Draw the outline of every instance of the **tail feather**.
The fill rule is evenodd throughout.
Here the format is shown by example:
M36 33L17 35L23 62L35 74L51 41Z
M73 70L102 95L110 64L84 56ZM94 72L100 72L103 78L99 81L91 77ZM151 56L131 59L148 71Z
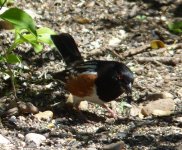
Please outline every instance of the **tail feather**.
M65 79L66 75L66 70L63 71L52 73L49 74L51 75L53 79L58 80L64 82L66 82L66 77Z
M83 59L78 49L77 45L75 41L71 35L67 33L62 33L58 35L51 35L51 38L53 42L61 54L65 62L68 66L71 65L76 64L74 63L79 62L83 61Z

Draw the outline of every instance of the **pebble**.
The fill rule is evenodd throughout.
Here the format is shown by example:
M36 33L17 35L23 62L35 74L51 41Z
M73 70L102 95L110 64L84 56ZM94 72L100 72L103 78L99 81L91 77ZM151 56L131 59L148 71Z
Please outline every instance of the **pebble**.
M109 42L109 46L114 47L118 47L121 42L121 40L115 37L114 37L110 39Z
M140 116L141 111L141 107L136 105L132 105L132 108L130 110L130 115L134 117L136 116Z
M165 91L165 92L158 93L154 93L150 94L146 97L146 100L152 100L165 99L170 98L168 99L172 99L175 97L170 93Z
M33 133L29 133L25 135L25 140L26 144L28 144L33 143L37 145L35 146L40 146L40 144L44 142L46 139L46 137L40 134Z
M0 133L0 145L3 144L10 144L10 141L2 135Z
M17 134L19 135L17 135L19 139L24 140L24 135L19 133Z
M156 116L167 116L171 114L174 110L175 109L175 105L174 100L168 98L166 99L159 99L154 101L150 101L145 107L144 105L141 111L141 113L145 116L155 115Z
M9 119L10 122L16 123L17 121L17 120L16 116L11 116Z
M86 101L82 101L79 106L80 110L86 111L87 109L88 111L88 102Z
M182 100L182 88L180 88L177 92L177 93L181 98Z
M182 123L182 117L178 117L174 119L176 121Z
M39 112L39 113L34 115L34 117L38 119L39 120L51 120L53 117L53 112L51 111L45 111L43 112Z
M122 141L118 141L120 142L110 144L103 147L104 150L125 150L126 148L126 146L124 142Z

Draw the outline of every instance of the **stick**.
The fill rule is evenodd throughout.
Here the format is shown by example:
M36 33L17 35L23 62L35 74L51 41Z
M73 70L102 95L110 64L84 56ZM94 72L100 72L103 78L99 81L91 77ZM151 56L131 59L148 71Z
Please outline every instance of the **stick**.
M171 65L175 65L179 63L182 63L182 58L180 57L135 57L136 60L141 63L150 62L154 62L158 61L164 64Z

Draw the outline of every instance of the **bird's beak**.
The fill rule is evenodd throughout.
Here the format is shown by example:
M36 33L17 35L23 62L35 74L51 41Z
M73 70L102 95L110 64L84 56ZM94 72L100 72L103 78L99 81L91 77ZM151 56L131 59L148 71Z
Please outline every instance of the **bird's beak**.
M131 83L127 85L126 88L127 98L127 102L130 104L133 99L132 96L132 84Z
M126 90L125 88L127 95L131 95L132 93L132 84L131 83L127 85L126 86Z

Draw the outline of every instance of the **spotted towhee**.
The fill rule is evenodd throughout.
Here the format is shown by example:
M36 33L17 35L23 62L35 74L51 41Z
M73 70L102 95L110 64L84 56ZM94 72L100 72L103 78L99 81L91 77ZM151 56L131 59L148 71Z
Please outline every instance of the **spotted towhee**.
M72 36L67 33L61 33L63 34L55 35L51 36L52 40L57 48L61 54L67 66L65 70L53 74L53 78L63 81L67 90L73 95L74 101L74 105L77 109L81 101L86 100L90 102L96 103L105 108L110 112L113 117L117 116L105 103L111 101L115 99L125 92L128 96L128 100L131 99L132 88L133 81L134 79L133 74L129 68L124 64L120 62L114 61L102 61L100 60L84 61Z

